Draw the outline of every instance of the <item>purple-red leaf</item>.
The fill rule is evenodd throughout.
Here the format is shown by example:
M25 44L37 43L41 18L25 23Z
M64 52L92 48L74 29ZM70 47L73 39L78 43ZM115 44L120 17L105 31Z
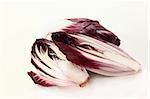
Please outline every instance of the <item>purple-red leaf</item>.
M98 21L85 18L74 18L70 19L66 19L69 20L73 22L74 22L74 23L68 26L64 27L66 28L61 29L65 32L76 34L80 34L78 33L82 34L92 37L96 39L101 40L108 42L109 42L118 46L120 45L120 39L113 33L101 25Z

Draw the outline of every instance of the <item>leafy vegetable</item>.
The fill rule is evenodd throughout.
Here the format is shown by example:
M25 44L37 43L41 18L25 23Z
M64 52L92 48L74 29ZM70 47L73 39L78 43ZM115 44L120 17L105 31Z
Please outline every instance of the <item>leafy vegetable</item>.
M136 61L134 59L121 49L115 45L108 42L107 43L93 38L82 34L71 34L63 32L56 32L52 33L52 39L61 51L61 52L65 54L67 59L73 63L80 66L84 67L89 70L93 72L98 73L103 75L112 76L117 76L131 74L138 72L140 69L140 64Z
M47 34L46 38L37 39L34 43L32 47L31 56L31 62L35 67L37 70L37 72L30 71L28 74L30 76L34 83L43 86L47 87L52 86L69 86L78 85L81 87L85 86L89 79L89 75L87 71L87 70L96 73L107 76L119 76L133 74L139 72L141 69L140 65L137 61L124 51L120 48L118 47L120 44L120 39L113 33L105 28L97 21L84 18L75 18L71 19L67 19L73 22L71 25L64 28L60 31Z
M53 42L46 39L37 39L33 45L31 53L32 53L31 63L33 64L38 71L39 73L37 74L33 72L32 71L27 74L33 79L33 81L37 84L48 86L54 85L63 86L75 85L76 84L81 86L88 80L89 76L85 68L81 67L77 65L73 64L67 60L65 55L61 52ZM44 83L40 83L44 81L46 83L42 84Z

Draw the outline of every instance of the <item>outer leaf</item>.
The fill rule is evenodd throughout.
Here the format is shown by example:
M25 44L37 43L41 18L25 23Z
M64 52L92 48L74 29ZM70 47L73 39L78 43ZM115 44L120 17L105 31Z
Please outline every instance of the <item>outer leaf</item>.
M73 22L75 22L69 26L68 26L63 29L61 29L65 32L76 34L83 34L87 36L89 36L98 40L104 40L102 41L108 42L114 44L118 46L120 45L120 39L113 33L101 25L98 21L94 20L92 20L85 18L74 18L70 19L67 20L69 20Z

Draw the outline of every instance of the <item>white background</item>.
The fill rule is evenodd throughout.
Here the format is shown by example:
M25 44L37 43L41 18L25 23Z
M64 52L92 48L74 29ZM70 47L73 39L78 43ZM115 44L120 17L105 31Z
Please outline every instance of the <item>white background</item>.
M147 6L145 2L141 1L110 1L106 0L106 1L97 2L89 1L75 1L71 2L67 1L59 2L47 2L43 3L39 2L34 3L24 2L12 2L4 3L4 2L0 4L0 28L1 26L0 33L0 95L1 99L13 99L21 98L36 99L51 99L64 97L68 97L68 99L75 97L77 97L81 99L86 98L88 99L101 97L103 99L109 99L113 98L122 99L126 99L130 98L137 99L143 99L147 97L148 91L148 81L147 77L148 65L148 36L147 25L148 27L147 18ZM101 24L116 34L121 40L121 48L127 52L141 63L142 72L135 75L120 77L105 77L98 75L92 75L91 79L87 86L83 88L73 87L66 88L54 87L46 88L35 85L32 81L27 75L26 72L34 69L30 61L30 52L32 44L36 38L40 38L45 36L48 32L56 30L62 26L69 23L64 23L63 19L68 18L77 18L81 17L94 19L99 20Z

